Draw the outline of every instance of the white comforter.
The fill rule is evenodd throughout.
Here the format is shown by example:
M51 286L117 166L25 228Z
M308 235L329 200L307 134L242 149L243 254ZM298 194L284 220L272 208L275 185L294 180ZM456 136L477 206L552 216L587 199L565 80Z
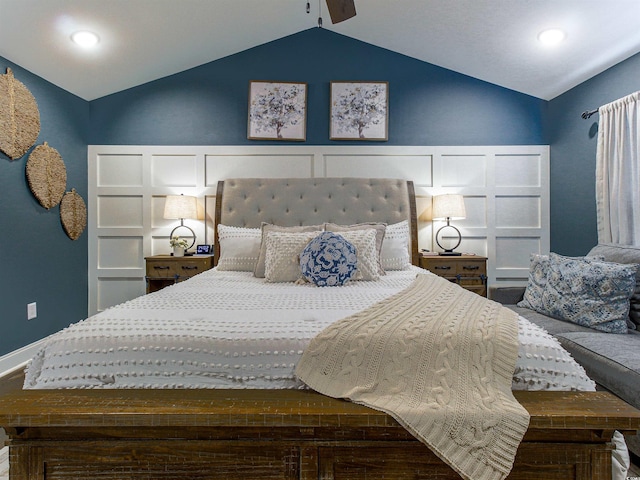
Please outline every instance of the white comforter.
M390 271L377 282L353 282L343 287L318 288L310 284L268 283L245 272L220 272L215 269L202 273L189 280L111 308L49 337L27 367L24 389L61 388L305 388L294 374L295 366L303 351L313 337L331 323L368 307L409 286L419 269L414 267L406 271ZM554 338L521 317L519 323L519 357L513 379L513 389L552 390L594 390L594 383Z

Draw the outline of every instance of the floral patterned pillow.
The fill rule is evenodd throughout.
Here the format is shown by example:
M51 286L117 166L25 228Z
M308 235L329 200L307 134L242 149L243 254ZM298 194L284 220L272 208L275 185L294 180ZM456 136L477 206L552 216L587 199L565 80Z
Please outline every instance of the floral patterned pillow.
M528 283L524 293L524 298L516 305L519 307L528 308L542 313L546 313L542 303L542 297L547 281L547 276L549 269L549 255L531 254L530 259L530 263L528 279ZM604 261L604 256L590 256L588 257L561 257L564 258L571 258L578 261ZM552 254L559 257L557 254Z
M549 255L531 254L528 279L528 283L524 293L523 299L516 305L519 307L528 308L537 311L542 310L542 293L546 284L546 279L549 262Z
M300 266L303 277L319 286L341 286L348 282L355 274L357 269L357 258L356 247L345 239L342 235L331 232L324 232L319 235L309 242L300 255Z
M608 333L627 333L626 320L629 314L630 298L635 290L635 280L638 264L623 264L595 261L586 262L561 256L551 253L549 257L549 269L542 297L542 305L548 315Z

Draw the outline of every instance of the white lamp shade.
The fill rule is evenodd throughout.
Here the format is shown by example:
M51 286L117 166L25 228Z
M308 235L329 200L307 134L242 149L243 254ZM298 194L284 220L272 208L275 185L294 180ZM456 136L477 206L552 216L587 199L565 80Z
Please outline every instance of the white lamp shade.
M444 195L433 196L432 217L434 219L443 219L447 218L454 219L465 219L466 214L463 196L458 194L444 194Z
M197 210L197 201L196 197L183 195L168 195L166 198L164 213L164 219L182 219L186 218L193 219L198 219Z

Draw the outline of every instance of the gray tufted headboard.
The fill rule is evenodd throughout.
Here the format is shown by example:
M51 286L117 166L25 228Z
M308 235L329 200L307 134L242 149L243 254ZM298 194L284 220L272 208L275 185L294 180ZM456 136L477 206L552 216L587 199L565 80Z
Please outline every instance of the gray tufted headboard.
M218 224L256 229L264 222L287 226L312 225L328 222L344 225L366 222L383 222L391 224L405 220L409 221L411 236L410 253L413 265L418 265L417 223L415 197L413 182L399 179L355 178L250 178L228 179L218 183L215 220L215 262L220 256L217 228Z

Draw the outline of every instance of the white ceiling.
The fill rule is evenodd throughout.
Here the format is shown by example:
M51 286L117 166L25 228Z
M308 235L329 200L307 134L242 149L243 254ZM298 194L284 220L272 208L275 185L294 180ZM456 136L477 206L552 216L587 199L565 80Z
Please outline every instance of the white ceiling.
M91 100L185 70L300 31L316 27L319 3L325 28L341 34L536 97L549 100L640 51L640 0L355 0L357 17L332 26L324 0L311 0L311 14L305 12L306 0L0 0L0 55L83 99ZM101 41L93 52L83 51L69 41L70 34L79 29L90 29L99 34ZM551 27L562 27L569 37L555 50L541 46L536 38L539 31Z

